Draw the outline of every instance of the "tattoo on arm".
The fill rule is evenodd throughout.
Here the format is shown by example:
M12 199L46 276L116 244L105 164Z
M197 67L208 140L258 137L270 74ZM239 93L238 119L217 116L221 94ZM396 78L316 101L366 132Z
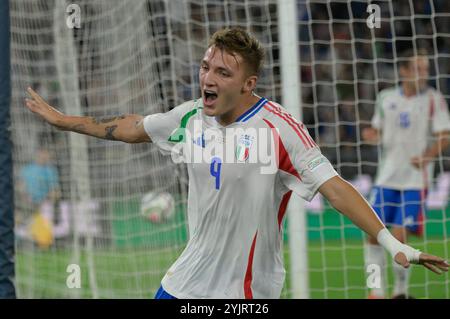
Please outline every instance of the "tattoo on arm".
M114 130L119 126L117 125L112 125L114 126L109 126L105 128L106 133L105 138L109 140L117 140L114 136L113 134Z
M78 125L74 125L71 129L71 131L79 133L85 133L85 128L84 124L76 124Z
M143 119L142 119L138 121L136 121L135 126L137 128L141 125L143 124Z
M95 124L103 124L112 122L118 120L125 119L126 117L126 115L122 115L120 116L114 116L110 117L102 118L101 119L93 117L92 119L92 123Z

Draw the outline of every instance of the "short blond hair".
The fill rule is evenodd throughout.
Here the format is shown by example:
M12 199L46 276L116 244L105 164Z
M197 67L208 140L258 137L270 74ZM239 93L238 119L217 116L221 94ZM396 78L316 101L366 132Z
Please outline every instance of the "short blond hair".
M249 72L252 75L259 75L263 66L263 63L265 54L264 49L258 39L246 31L240 28L225 28L215 32L211 37L209 41L208 48L214 46L232 55L238 54L242 57L246 64Z

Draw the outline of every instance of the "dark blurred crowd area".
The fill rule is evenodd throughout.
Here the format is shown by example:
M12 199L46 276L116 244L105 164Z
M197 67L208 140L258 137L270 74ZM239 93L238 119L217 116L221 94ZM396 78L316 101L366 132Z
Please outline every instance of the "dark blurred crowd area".
M361 138L361 130L369 125L374 111L374 103L377 93L385 88L399 85L396 62L399 55L408 48L427 48L430 60L430 85L442 92L448 103L450 98L450 1L400 1L374 1L370 3L379 5L381 20L379 28L369 28L367 24L367 2L343 1L330 4L308 2L300 7L299 27L301 62L301 91L303 102L303 121L326 155L345 178L353 178L357 175L363 174L376 175L379 148L365 144ZM443 158L436 161L437 171L450 170L450 164L446 159L450 153L446 151Z

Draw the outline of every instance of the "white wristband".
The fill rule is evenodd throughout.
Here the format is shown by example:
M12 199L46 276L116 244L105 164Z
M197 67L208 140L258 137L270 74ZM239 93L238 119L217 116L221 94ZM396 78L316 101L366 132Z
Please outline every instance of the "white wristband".
M386 249L391 255L394 258L396 254L400 252L404 253L407 259L411 263L419 263L419 257L421 253L420 251L402 243L395 238L385 227L377 234L377 239L378 243Z

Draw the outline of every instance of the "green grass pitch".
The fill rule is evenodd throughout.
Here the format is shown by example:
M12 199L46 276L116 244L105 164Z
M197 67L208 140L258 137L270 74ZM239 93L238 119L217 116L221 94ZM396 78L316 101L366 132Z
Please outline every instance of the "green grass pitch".
M178 206L178 212L171 223L156 225L146 222L138 215L138 200L117 203L114 207L114 218L111 225L111 240L107 248L96 247L89 256L86 250L81 250L78 263L81 270L81 289L67 289L66 281L68 274L65 269L76 259L70 246L64 249L53 247L46 251L21 247L16 251L16 285L20 298L93 298L91 283L95 282L98 298L152 298L160 285L160 281L171 264L179 255L184 247L187 236L183 208ZM366 298L367 294L363 255L363 239L362 232L343 216L328 208L323 214L307 214L308 236L310 298ZM410 241L411 245L426 252L448 258L450 253L450 209L444 211L431 211L427 213L426 240L412 237ZM437 275L420 266L414 265L410 281L410 293L417 298L450 298L450 282L448 274ZM284 256L287 273L281 298L291 298L290 289L289 255L287 249L288 236L285 232ZM392 281L391 260L388 256L388 291L392 292ZM88 271L95 268L95 272Z
M96 250L93 255L93 259L96 270L95 277L100 298L152 298L164 273L176 258L180 250L157 250L141 249L135 250L120 249L115 251ZM361 241L346 241L346 249L342 249L342 243L337 241L326 242L324 246L318 241L309 243L309 268L310 294L311 298L366 298L365 283L366 279L363 267L363 253ZM88 259L86 253L82 254L80 259L81 279L81 289L70 289L65 285L68 274L66 271L67 265L71 263L71 254L66 250L39 251L33 253L22 250L16 257L19 296L26 298L93 298L89 285ZM411 281L411 294L418 298L449 298L450 294L449 278L447 274L438 276L420 266L413 266ZM427 243L427 250L439 255L443 255L450 250L450 243L446 247L441 243ZM286 251L285 258L287 275L282 298L290 298L289 289L289 257ZM390 288L392 288L392 275L389 264L389 274ZM419 248L426 248L415 240L414 245ZM148 269L159 269L153 272Z

